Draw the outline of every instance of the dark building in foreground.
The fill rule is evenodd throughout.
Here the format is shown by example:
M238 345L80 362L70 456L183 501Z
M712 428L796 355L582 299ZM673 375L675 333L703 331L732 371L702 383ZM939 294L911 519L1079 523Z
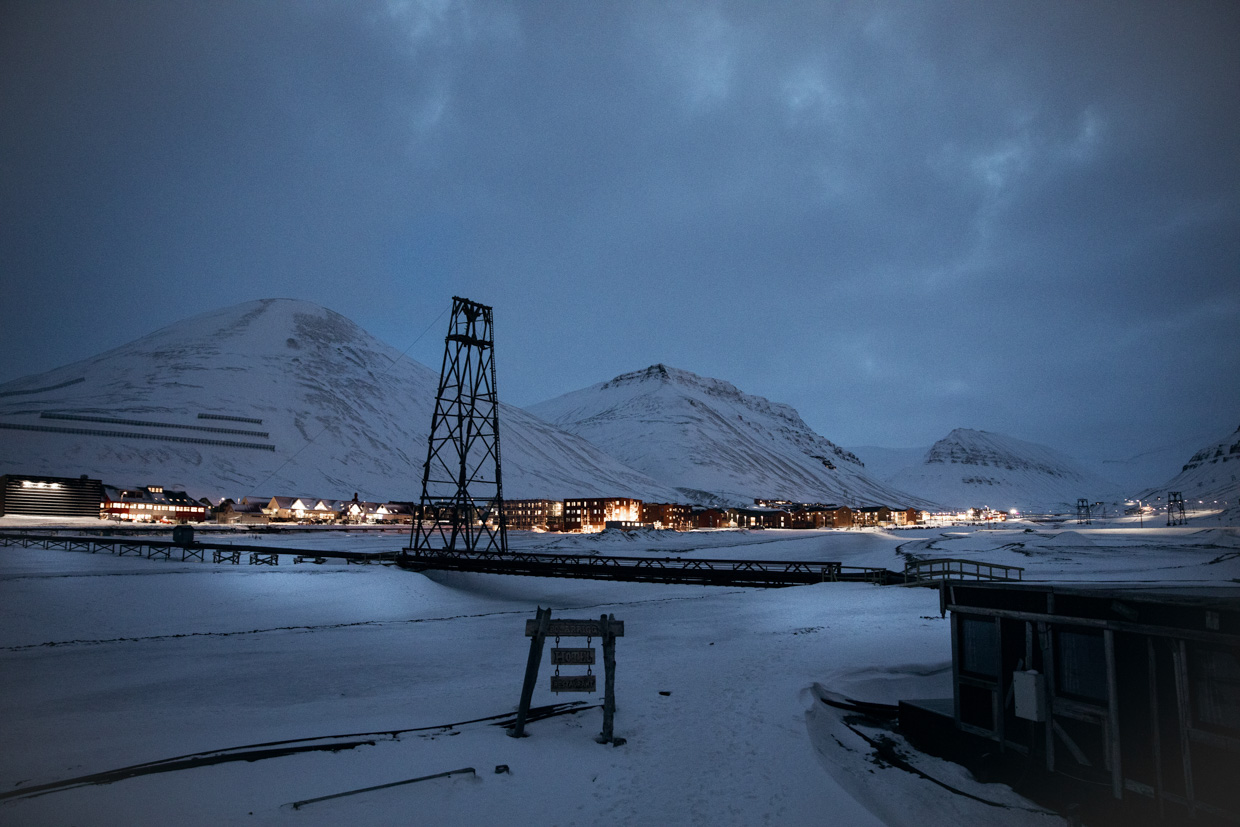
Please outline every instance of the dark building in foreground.
M938 701L904 701L900 707L900 727L918 747L962 760L988 753L994 766L1006 766L1010 778L1036 779L1044 798L1079 809L1086 823L1120 818L1138 823L1235 823L1240 821L1240 587L1014 584L949 584L943 591L951 614L954 697Z
M15 515L68 517L99 517L103 491L102 481L85 478L67 478L12 474L0 476L0 516Z

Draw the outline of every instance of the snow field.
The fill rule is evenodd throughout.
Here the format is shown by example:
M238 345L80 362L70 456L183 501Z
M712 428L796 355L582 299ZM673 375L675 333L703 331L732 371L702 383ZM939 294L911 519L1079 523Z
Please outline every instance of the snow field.
M528 648L523 622L542 604L564 618L614 613L627 627L618 643L616 734L628 742L619 748L594 743L602 718L597 708L532 723L520 741L485 723L377 739L373 746L200 767L0 803L0 824L525 824L967 824L1046 822L1024 810L1001 810L960 797L898 769L875 765L857 740L814 698L815 683L849 696L883 702L950 695L950 635L934 590L834 583L769 591L444 573L416 574L381 565L222 566L43 549L2 548L0 572L0 792L179 755L271 741L433 726L511 712L517 704ZM1224 583L1240 577L1234 531L995 532L713 532L633 538L513 534L513 548L770 559L826 559L899 568L906 553L1023 563L1042 576ZM400 535L262 535L272 545L380 550L400 547ZM433 780L291 809L290 802L460 768L475 767L478 775ZM545 655L534 705L602 697L550 694ZM934 766L959 786L970 783L954 765Z

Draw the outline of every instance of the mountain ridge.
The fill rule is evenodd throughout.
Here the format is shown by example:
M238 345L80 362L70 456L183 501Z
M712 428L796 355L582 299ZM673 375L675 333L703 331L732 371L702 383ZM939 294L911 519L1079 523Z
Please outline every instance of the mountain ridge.
M1079 497L1100 501L1118 502L1123 499L1119 486L1099 476L1060 452L1043 445L992 432L965 428L957 428L932 445L921 462L901 470L890 478L893 484L937 500L955 508L987 506L1004 510L1043 510L1064 511L1074 507Z
M693 495L710 494L721 504L750 504L755 497L859 505L880 504L931 507L933 502L893 489L866 476L861 459L810 429L792 406L741 391L730 383L659 363L529 406L530 411L573 433L579 434L626 464Z
M38 472L68 476L86 473L118 485L155 484L184 488L195 495L226 496L273 492L341 498L356 493L370 499L417 500L438 375L371 336L346 317L312 303L288 299L264 299L206 312L164 327L93 357L0 385L0 472ZM506 498L629 495L664 498L675 491L621 464L578 437L563 432L518 408L501 403L501 438ZM250 443L251 449L203 442L213 435L199 419L203 415L262 420L262 427L231 428L265 435L213 440ZM128 437L115 435L117 424L49 419L64 415L128 421Z
M1152 502L1161 497L1165 497L1169 491L1180 491L1185 498L1213 506L1216 500L1223 511L1240 512L1240 433L1239 428L1222 438L1214 441L1194 452L1178 473L1160 485L1145 489L1137 496L1144 501Z

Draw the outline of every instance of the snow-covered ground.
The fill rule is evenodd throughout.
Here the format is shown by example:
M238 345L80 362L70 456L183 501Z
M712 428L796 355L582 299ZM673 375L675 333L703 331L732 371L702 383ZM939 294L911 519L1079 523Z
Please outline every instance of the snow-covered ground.
M950 638L933 590L841 584L762 590L408 572L390 566L282 565L273 569L10 547L0 549L0 793L172 757L284 740L370 733L354 748L212 764L0 802L0 824L665 824L1059 824L1004 788L973 782L956 766L925 759L924 771L1001 807L965 798L896 767L873 762L867 745L816 698L824 690L873 701L950 696ZM1013 528L1000 530L694 532L583 536L512 533L513 548L641 555L827 560L900 569L906 556L966 558L1025 566L1027 579L1240 582L1240 532L1226 528ZM551 695L545 657L534 705L586 700L590 709L533 722L519 741L487 721L446 726L514 711L529 650L523 624L541 604L564 618L614 613L627 627L617 646L617 747L594 743L602 721L597 696ZM248 535L245 542L355 550L400 548L404 533ZM477 774L443 778L292 808L291 802L467 767Z

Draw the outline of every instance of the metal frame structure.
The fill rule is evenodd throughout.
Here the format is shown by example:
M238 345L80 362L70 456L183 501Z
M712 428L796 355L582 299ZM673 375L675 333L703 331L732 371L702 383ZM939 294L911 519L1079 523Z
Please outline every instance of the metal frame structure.
M414 516L408 551L507 551L506 521L503 508L501 461L494 352L492 308L460 297L453 297L453 306L428 444L419 510Z
M1167 526L1182 525L1186 525L1186 518L1185 503L1182 492L1168 492L1167 513Z
M1077 524L1092 524L1092 519L1091 506L1088 498L1078 498L1077 503Z

